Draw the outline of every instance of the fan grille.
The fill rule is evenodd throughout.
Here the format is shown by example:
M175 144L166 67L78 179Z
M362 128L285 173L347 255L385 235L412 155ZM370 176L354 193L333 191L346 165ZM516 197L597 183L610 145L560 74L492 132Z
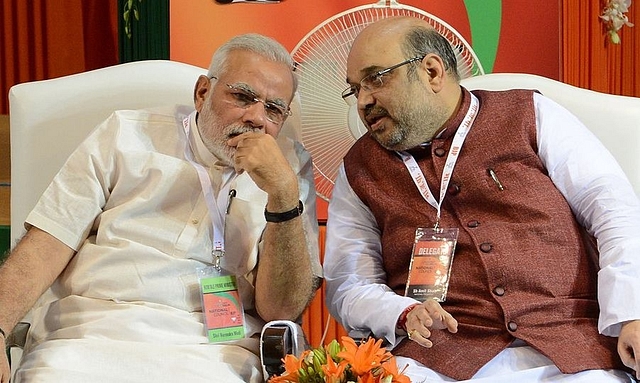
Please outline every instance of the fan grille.
M414 7L396 4L390 6L377 4L354 8L339 14L325 21L304 37L293 50L292 55L297 64L301 110L301 132L302 142L309 151L314 161L314 175L317 194L325 200L329 201L340 162L351 146L366 130L355 114L355 106L348 106L340 95L346 84L345 79L347 58L351 44L360 31L370 24L381 19L396 16L410 16L424 19L451 42L458 57L458 70L462 79L483 73L483 69L473 50L462 36L446 23L434 16Z

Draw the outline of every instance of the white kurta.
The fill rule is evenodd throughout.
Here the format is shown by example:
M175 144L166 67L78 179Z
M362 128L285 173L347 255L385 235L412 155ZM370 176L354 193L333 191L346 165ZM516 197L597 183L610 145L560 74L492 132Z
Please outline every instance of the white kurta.
M52 287L53 299L34 311L32 329L17 377L17 382L153 381L158 382L197 381L261 381L257 338L251 336L260 332L264 323L253 311L253 285L261 238L265 225L263 213L267 196L245 173L235 176L233 169L220 166L204 146L195 127L193 108L177 107L146 111L118 111L98 127L70 158L27 218L27 223L48 232L78 252ZM234 189L236 193L225 220L226 253L221 266L237 276L246 316L247 339L222 345L209 344L205 335L196 269L212 263L212 225L196 171L185 158L186 138L181 119L190 114L192 130L189 138L196 160L208 169L218 204L225 206L229 195L218 191ZM301 198L305 205L304 217L315 274L320 276L312 167L309 156L302 146L284 138L278 141L300 179Z

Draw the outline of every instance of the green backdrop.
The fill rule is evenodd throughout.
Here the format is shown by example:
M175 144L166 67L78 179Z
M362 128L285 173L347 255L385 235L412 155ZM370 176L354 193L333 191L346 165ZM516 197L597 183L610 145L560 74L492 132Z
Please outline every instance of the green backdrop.
M169 0L118 0L119 17L118 18L119 59L121 63L151 59L170 59L169 40ZM125 22L123 14L127 8L130 3L133 10L129 13L131 33L129 37L125 31ZM134 17L137 11L138 18Z

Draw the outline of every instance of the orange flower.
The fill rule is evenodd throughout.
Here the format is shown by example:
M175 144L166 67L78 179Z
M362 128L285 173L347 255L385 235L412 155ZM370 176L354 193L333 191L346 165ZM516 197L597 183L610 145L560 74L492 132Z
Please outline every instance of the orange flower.
M391 375L392 377L391 383L411 383L411 379L402 373L404 372L399 371L396 362L395 357L392 356L386 361L382 364L382 368L386 371L386 376Z
M321 367L323 371L325 376L325 383L340 383L344 375L345 365L336 363L329 355L327 358L326 364Z
M269 383L299 383L299 371L303 366L303 361L307 355L312 351L306 349L302 354L300 359L290 354L286 355L283 360L285 369L285 371L282 375L273 377L269 379Z
M372 373L367 373L361 376L358 376L357 381L357 383L379 383L380 381L379 379L375 377Z
M381 366L382 361L388 359L392 355L382 348L381 349L382 339L374 340L373 338L369 338L367 342L358 346L352 338L348 337L342 337L344 351L338 353L338 357L344 358L341 363L345 363L349 365L353 373L357 376L362 376L373 369Z
M410 379L397 369L395 358L381 346L382 340L369 339L365 342L358 344L350 337L342 337L342 345L334 340L323 348L307 350L301 354L299 359L292 355L286 355L283 359L285 371L282 375L270 378L268 383L342 383L346 382L369 383L410 383Z

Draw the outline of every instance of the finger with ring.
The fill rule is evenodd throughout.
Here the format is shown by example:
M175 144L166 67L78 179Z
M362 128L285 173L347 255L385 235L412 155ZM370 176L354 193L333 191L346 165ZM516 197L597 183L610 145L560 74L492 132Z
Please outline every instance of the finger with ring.
M414 329L408 332L408 337L409 339L413 339L414 333L417 331Z

